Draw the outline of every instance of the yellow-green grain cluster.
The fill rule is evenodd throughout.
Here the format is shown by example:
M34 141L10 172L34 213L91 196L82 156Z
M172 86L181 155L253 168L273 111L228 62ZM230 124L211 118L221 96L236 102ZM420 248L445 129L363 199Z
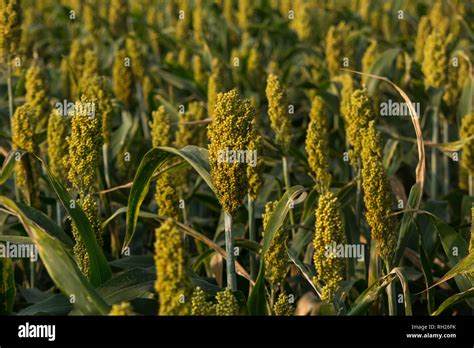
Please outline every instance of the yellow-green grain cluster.
M205 292L198 286L194 291L192 297L192 316L211 316L216 315L216 305L210 301L207 300Z
M361 132L362 138L362 150L361 154L362 170L361 172L364 202L366 209L366 219L371 231L372 238L376 240L379 253L386 262L390 262L393 256L397 242L396 221L391 212L393 198L389 181L383 167L382 158L382 150L380 134L375 127L375 121L370 121L366 128Z
M116 54L112 69L113 92L117 99L124 104L124 106L128 108L132 104L133 81L133 73L131 67L127 64L129 58L125 50L121 49Z
M331 182L331 175L329 171L329 153L328 142L329 140L327 115L322 98L317 95L313 100L310 115L310 122L308 126L306 138L306 151L308 155L308 162L315 182L315 186L318 192L322 193L328 190Z
M275 133L275 141L282 149L285 154L288 152L290 146L292 135L291 123L290 116L288 112L288 103L285 92L278 78L275 74L270 74L267 79L266 94L268 102L268 114L271 122L271 126Z
M460 129L459 131L461 139L466 140L462 149L461 161L461 165L466 168L470 176L474 176L474 139L467 140L466 139L474 135L474 113L471 112L463 117L461 123Z
M26 103L35 109L36 115L35 122L41 126L46 119L48 114L49 105L48 104L48 89L45 75L44 74L43 69L39 63L40 62L34 62L27 71L25 79L25 84L26 94L25 99Z
M238 3L237 21L239 26L243 31L247 30L249 26L251 23L251 19L254 9L254 2L251 0L239 0Z
M209 117L213 117L213 115L218 93L222 92L224 91L224 87L222 79L223 69L221 64L217 58L213 58L211 66L211 75L209 76L208 85L207 98L208 96L207 108Z
M450 108L455 109L463 90L471 75L471 69L469 63L464 56L459 55L449 60L449 63L447 81L444 91L443 95L443 99ZM457 64L454 64L453 59L457 59Z
M108 19L109 23L109 29L114 36L118 37L125 33L127 28L126 26L127 16L129 11L128 6L128 0L111 0L110 3Z
M216 294L216 298L217 302L216 307L216 316L235 316L239 314L239 305L235 297L230 289L226 287L226 289Z
M345 260L332 252L333 245L345 245L346 239L343 227L343 222L341 208L337 198L334 193L327 191L319 197L318 206L315 213L316 217L315 234L313 243L314 249L314 253L313 258L317 274L315 281L322 281L321 296L322 300L330 302L339 288L341 282L344 278L344 270Z
M0 64L6 64L9 57L17 52L19 48L18 46L21 38L21 25L22 17L21 4L20 0L0 0Z
M109 316L133 316L134 314L133 309L129 302L123 302L116 304L112 305L111 309L109 313Z
M158 177L156 184L156 192L155 197L158 207L159 215L169 217L177 220L179 216L178 195L176 188L176 181L171 173L165 172ZM152 143L153 147L168 146L171 144L171 122L168 114L164 106L160 106L157 110L152 113L152 121L150 125L151 131Z
M290 301L289 297L285 292L281 292L278 297L277 301L274 305L273 310L275 316L292 316L294 313L294 308Z
M12 149L16 150L20 150L34 154L39 154L38 146L34 139L36 123L36 113L35 109L27 104L25 104L16 109L12 119L11 129L12 135ZM24 198L30 205L39 206L39 189L37 186L37 179L40 173L38 162L31 158L23 156L21 161L17 161L15 166L16 184L22 193Z
M192 12L190 6L191 2L187 0L177 0L178 10L178 19L176 23L176 36L177 40L183 40L187 39L187 35L189 30L190 25L192 16Z
M203 64L202 57L199 55L194 55L192 59L193 73L194 78L197 83L204 86L207 83L208 77Z
M423 53L422 71L424 75L425 86L428 87L441 88L446 84L447 80L448 58L449 60L447 38L438 31L436 29L427 37Z
M424 58L424 50L427 39L431 31L431 24L430 20L428 16L422 16L419 21L415 43L415 61L421 64Z
M209 161L211 169L211 179L215 187L217 197L221 205L226 212L231 215L235 214L248 190L247 163L242 163L242 161L229 161L223 155L227 150L232 151L244 151L249 149L251 138L255 136L255 132L253 127L254 111L249 100L241 100L239 94L235 89L225 93L218 94L216 104L213 115L213 121L208 125L209 151Z
M155 262L157 275L157 279L155 283L155 289L159 297L159 315L187 315L191 314L191 289L190 282L186 268L186 260L184 251L182 235L174 224L172 219L167 219L155 232L156 236L155 247Z
M144 58L141 49L142 47L136 35L134 33L126 38L126 51L129 57L131 62L131 67L134 77L136 81L142 81L144 77L145 73L144 66Z
M2 257L0 260L0 315L11 315L15 301L16 291L14 275L14 268L13 263L11 259Z
M342 117L346 120L349 116L351 101L351 97L354 90L354 82L352 76L347 73L343 73L345 74L338 75L335 80L341 82L340 97L340 106L339 110Z
M311 39L314 35L312 21L312 17L311 17L313 9L310 8L310 4L305 0L294 0L293 3L294 14L295 18L292 21L292 28L296 33L300 41L305 41ZM285 14L288 16L288 13Z
M353 55L353 48L349 47L349 39L351 31L349 25L342 21L336 26L331 26L328 31L326 35L326 47L325 45L326 62L329 72L331 76L337 76L340 72L339 68L343 68L343 59L347 57L349 60L350 66L353 67L353 65L350 61Z
M67 179L68 166L69 160L68 161L69 152L68 145L65 140L69 134L70 123L70 119L60 114L58 110L54 108L49 117L47 131L47 147L49 162L49 167L53 175L64 183Z
M267 251L264 255L265 269L265 275L269 283L280 286L284 280L287 271L289 259L286 250L286 242L288 238L288 233L284 227L280 227L274 236ZM265 213L262 217L264 230L268 223L269 219L277 204L277 201L267 203L265 209Z
M373 39L371 39L369 45L364 53L362 60L362 71L365 73L369 73L371 67L375 61L377 57L378 44L377 40ZM362 75L362 83L365 84L367 83L369 77L364 75L363 77Z

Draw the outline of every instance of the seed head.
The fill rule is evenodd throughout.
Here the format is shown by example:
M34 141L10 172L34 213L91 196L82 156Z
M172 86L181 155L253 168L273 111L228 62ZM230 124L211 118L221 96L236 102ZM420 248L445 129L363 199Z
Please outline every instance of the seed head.
M235 297L230 289L226 287L226 289L216 294L216 298L217 302L216 309L216 316L235 316L239 314L239 305Z
M351 97L354 91L354 82L350 74L346 73L337 76L335 79L341 83L340 98L340 113L342 117L346 120L350 111L350 105Z
M129 302L123 302L116 304L112 305L112 307L109 313L109 316L131 316L135 315L133 311L133 309Z
M455 109L458 102L460 96L466 83L471 75L471 72L469 64L465 58L461 56L457 56L458 62L458 66L454 66L451 62L449 63L447 80L447 84L444 90L443 99L449 107Z
M144 59L142 53L142 49L141 51L142 46L135 33L133 33L127 37L126 42L126 51L131 61L131 66L134 77L136 81L142 81L144 77L145 73L144 66Z
M167 219L160 227L156 229L155 254L154 258L156 267L157 277L155 284L155 288L159 298L159 302L160 306L159 311L159 315L189 315L191 311L191 307L188 302L191 297L191 289L190 282L186 268L186 263L181 233L175 226L172 219Z
M109 28L113 36L117 38L126 32L126 25L125 25L127 17L129 11L128 6L128 0L111 0L109 10L108 21L109 19Z
M36 60L29 68L27 71L25 81L26 96L25 97L26 103L35 109L36 113L35 122L41 125L46 119L48 112L49 108L48 101L48 91L46 78L44 74L43 70L39 63Z
M285 154L288 152L290 146L292 134L291 121L288 112L288 104L285 92L280 83L277 76L273 74L270 74L267 79L266 94L268 102L268 112L271 123L271 126L274 131L276 136L275 141L282 149Z
M284 292L280 292L277 302L275 303L273 309L275 317L276 316L292 316L294 313L294 308L292 304L290 303L288 295Z
M76 103L75 113L71 119L71 134L67 139L69 147L69 169L68 178L74 188L83 193L89 193L93 191L97 180L96 172L99 164L100 150L103 143L102 134L102 121L100 111L95 106L95 116L89 115L84 105L97 105L97 99L90 99L83 95L81 101Z
M474 139L470 139L464 143L462 151L461 162L463 167L467 169L469 175L474 176ZM462 118L460 130L459 131L461 139L465 139L470 137L474 135L474 113L470 112L472 113L466 115Z
M326 47L325 45L326 61L328 69L331 76L335 76L339 74L339 70L342 66L344 56L345 57L352 58L352 48L348 46L348 42L350 35L350 27L346 23L342 21L336 26L331 26L328 31L326 35Z
M262 156L262 152L263 148L262 139L261 135L257 131L258 127L257 124L256 119L254 119L252 128L254 135L253 133L250 139L249 148L250 152L256 151L256 164L254 167L249 165L247 168L248 186L248 193L252 201L256 201L258 192L263 184L264 181L263 176L264 166L264 162Z
M249 150L250 138L253 134L253 127L254 111L249 100L241 101L239 94L236 90L232 90L226 93L219 93L213 115L213 121L208 125L209 151L209 161L211 169L211 179L215 187L217 197L224 210L231 215L235 214L248 190L247 164L240 161L225 161L221 160L221 151L242 151Z
M196 54L197 55L194 55L192 59L193 73L195 81L199 84L203 86L206 84L208 79L207 74L204 69L204 68L201 56Z
M16 109L12 119L12 148L15 150L21 150L35 154L39 153L38 145L35 143L34 138L36 123L36 113L35 109L27 104L25 104ZM38 177L40 173L40 169L37 162L26 157L22 157L22 160L17 162L15 166L16 183L20 189L28 203L35 206L39 206L39 190L36 186Z
M152 113L152 121L150 124L151 129L152 143L153 147L165 146L169 146L171 141L170 142L171 128L171 122L168 114L164 106L160 106L157 110Z
M294 0L293 6L295 13L295 19L291 21L293 23L292 28L296 33L300 41L306 41L311 39L314 35L313 29L314 27L311 16L312 12L308 2L304 0ZM285 17L288 17L288 12L286 12Z
M341 245L346 243L346 239L344 234L341 208L337 198L331 191L327 191L319 197L318 206L316 210L316 216L315 235L313 243L314 249L314 262L317 273L315 280L323 282L322 293L322 299L327 302L331 301L339 287L341 282L344 278L344 266L345 262L343 258L339 258L332 254L327 254L328 247L332 248L334 244Z
M308 160L311 171L315 180L316 188L319 193L322 193L328 190L331 182L331 175L329 169L329 153L328 144L329 138L327 116L322 98L317 95L313 100L310 115L310 122L308 126L306 140L306 151L308 155Z
M16 290L14 272L14 267L11 259L3 257L0 260L0 296L1 300L0 303L0 315L9 315L12 313L16 295Z
M178 0L178 11L185 16L178 18L176 25L176 38L178 41L187 39L188 32L190 28L192 12L190 8L191 1L187 0Z
M67 166L69 162L68 158L69 154L68 144L64 140L68 137L70 129L70 119L65 117L58 112L55 108L51 113L48 121L47 136L47 146L49 161L49 166L53 175L64 183L67 181L67 174L69 170Z
M21 2L20 0L0 0L0 63L2 64L7 63L9 56L16 53L20 47L18 47L21 37L21 23L22 19Z
M204 34L203 22L204 16L203 11L205 10L203 4L203 0L196 0L195 5L193 12L193 29L194 37L195 41L199 44L203 44L203 32Z
M209 301L207 301L205 292L198 286L194 291L192 297L192 316L211 316L216 315L216 305Z
M282 284L286 275L289 261L286 250L286 242L288 238L288 234L283 227L276 232L268 249L264 256L265 268L265 275L267 279L271 284L278 285ZM263 216L263 227L265 229L271 215L277 204L277 201L267 203L265 209L265 213Z
M120 102L122 102L127 108L131 106L132 101L133 81L133 74L132 70L130 66L126 66L127 54L125 50L121 49L117 53L114 61L112 70L113 90L114 94Z
M254 9L254 4L252 0L239 0L238 3L238 8L237 19L239 27L244 31L246 31L251 23L250 19L251 19Z
M87 32L95 36L97 24L96 21L96 16L97 10L96 3L89 2L85 2L83 5L83 16L82 14L84 26Z
M415 59L420 65L423 61L424 49L427 38L432 30L430 21L428 16L421 16L418 26L416 39L415 44Z
M445 35L447 35L450 29L450 18L446 14L448 9L444 5L445 0L436 0L429 14L429 18L431 23L436 26L436 30Z
M397 233L394 227L396 223L395 217L391 216L392 194L389 181L383 167L382 160L382 151L380 134L375 127L375 121L370 121L367 127L361 132L362 138L362 150L361 154L362 170L362 184L364 195L364 201L366 209L366 216L367 222L371 229L372 236L377 242L379 252L383 259L387 261L391 261L397 242Z
M223 79L222 81L223 70L222 66L217 58L213 58L211 66L211 74L208 81L208 92L207 94L208 98L208 102L207 106L208 112L209 117L213 117L213 113L217 99L217 94L224 91Z
M426 39L423 56L422 71L424 75L425 86L428 87L441 88L446 84L447 80L448 59L449 59L447 38L435 29Z
M88 90L91 86L91 85L99 74L99 61L96 50L91 49L87 48L84 53L84 63L81 70L81 74L79 84L82 93L86 94L90 94Z
M363 56L362 61L362 68L364 73L369 73L372 65L377 57L378 44L376 40L371 38L370 43ZM362 82L365 86L368 80L368 76L363 75L362 78Z

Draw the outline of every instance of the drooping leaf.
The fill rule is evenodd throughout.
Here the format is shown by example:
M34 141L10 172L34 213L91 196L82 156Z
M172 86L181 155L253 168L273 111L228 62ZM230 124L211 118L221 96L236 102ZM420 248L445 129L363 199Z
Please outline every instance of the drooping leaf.
M431 314L433 316L437 316L439 315L447 309L455 305L471 298L474 297L474 287L471 288L465 291L454 295L445 300L438 308L438 309Z
M267 315L267 310L265 282L265 266L263 260L260 263L260 267L256 282L249 297L247 305L249 314L254 316L261 315Z

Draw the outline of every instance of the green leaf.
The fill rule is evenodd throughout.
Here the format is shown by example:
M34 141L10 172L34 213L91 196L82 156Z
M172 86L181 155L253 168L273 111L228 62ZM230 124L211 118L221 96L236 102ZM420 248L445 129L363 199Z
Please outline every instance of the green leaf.
M141 296L145 293L153 290L153 285L156 278L156 272L154 267L147 268L133 268L123 272L99 287L97 290L109 304L113 304L125 301L130 301Z
M146 197L153 175L166 161L176 155L181 157L189 163L203 179L214 192L209 172L208 155L207 150L194 146L187 146L180 150L168 147L164 147L154 148L147 152L142 159L136 173L129 195L127 208L126 227L125 239L122 250L124 250L129 246L134 235L141 205Z
M101 296L96 291L79 269L71 254L64 248L61 242L44 231L44 229L29 219L15 203L6 197L0 195L0 204L17 216L37 248L42 261L51 278L58 288L68 297L74 294L76 307L85 315L107 314L109 310L109 306Z
M320 297L321 297L321 292L317 285L312 281L316 278L316 274L313 269L305 264L299 259L297 251L291 248L287 248L287 253L290 259L299 269L304 277L309 283Z
M67 315L73 308L72 304L68 300L63 294L57 294L52 296L51 296L46 299L32 305L22 310L17 314L20 316L45 315Z
M15 244L34 244L31 238L29 237L24 236L8 235L0 235L0 241L3 242L9 242Z
M265 266L263 260L260 263L260 267L256 282L249 297L247 305L248 307L248 311L250 315L266 315L267 311L265 281Z
M375 283L364 291L356 300L351 307L347 315L361 315L365 314L373 302L377 300L377 299L382 293L385 288L395 279L395 273L391 273L386 276L382 278L382 284Z
M283 224L285 220L287 215L292 208L290 206L291 204L296 205L304 201L307 195L304 188L301 186L294 186L289 189L282 197L278 202L269 219L264 232L263 242L262 249L262 255L266 253L276 233L280 228Z
M16 153L19 152L21 156L24 153L21 151L10 151L10 152L4 161L2 167L0 171L0 185L4 184L8 179L11 175L14 170L16 161L15 156L16 158Z
M462 91L457 110L457 116L458 124L461 124L462 117L463 117L468 114L472 111L473 91L473 79L469 77L468 81L464 87Z
M56 179L52 174L50 170L42 160L38 158L41 162L46 170L47 176L50 184L61 202L75 224L88 253L90 265L90 280L92 285L96 287L104 283L111 278L112 273L102 250L98 244L93 230L89 220L77 202L76 203L74 208L71 208L71 203L73 200L69 193L59 180Z
M433 316L437 316L441 314L444 311L454 305L464 301L471 298L472 297L474 297L474 287L471 288L465 291L454 295L450 297L441 304L436 311L432 313Z
M408 282L404 269L401 267L395 267L393 270L399 279L402 286L404 297L405 315L408 316L412 316L411 298L409 289Z
M369 73L375 75L384 76L388 74L392 67L394 62L400 51L400 48L390 48L385 51L378 56L378 58L371 67ZM376 80L377 79L369 78L367 85L367 91L368 95L372 96L375 92L380 81Z

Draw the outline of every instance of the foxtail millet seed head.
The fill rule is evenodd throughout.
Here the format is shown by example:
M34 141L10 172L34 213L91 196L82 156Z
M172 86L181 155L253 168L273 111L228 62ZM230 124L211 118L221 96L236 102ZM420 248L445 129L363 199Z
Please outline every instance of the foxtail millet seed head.
M109 316L131 316L135 315L133 311L133 309L130 303L128 302L120 302L122 303L113 304L109 313Z
M310 115L310 120L307 131L306 140L306 151L308 155L308 162L315 182L315 186L320 195L330 189L331 177L329 163L329 133L327 115L322 97L316 96L313 100Z
M344 73L337 76L334 80L341 82L340 97L340 108L339 106L340 113L343 119L346 120L350 111L350 107L351 97L355 89L354 85L354 81L352 77L349 73Z
M35 109L36 113L35 121L37 125L41 126L46 119L49 112L48 93L48 86L43 68L38 61L34 61L27 71L25 78L25 86L26 92L25 99L26 103Z
M132 72L133 72L135 81L142 81L144 77L145 73L144 66L144 58L142 52L142 47L141 43L134 32L132 34L127 36L125 43L127 55L130 57L130 61Z
M432 29L429 17L427 16L422 16L418 24L417 34L415 42L415 61L421 64L423 61L424 53L424 49L426 42L426 40L430 33Z
M226 289L222 291L217 293L216 298L217 302L216 307L216 316L235 316L239 314L239 305L235 297L230 289L226 287Z
M156 267L157 277L155 284L155 289L159 297L159 315L189 315L191 312L191 286L186 266L186 261L181 232L178 229L174 224L172 219L167 219L160 227L156 229L155 254L154 258Z
M273 310L275 316L290 316L294 315L294 311L295 311L294 307L290 302L289 297L285 292L281 292L278 297L277 301L274 305Z
M423 55L422 71L424 76L425 87L441 88L446 84L447 80L448 58L449 60L448 47L448 39L435 29L427 38L424 48Z
M53 175L63 183L67 182L67 174L69 170L67 166L69 162L68 158L69 154L68 143L64 140L68 137L70 130L70 119L60 114L57 109L53 109L49 116L47 130L47 149L49 161L49 167Z
M112 69L112 73L113 89L114 94L119 101L123 103L126 108L129 108L132 102L133 84L134 83L133 74L131 66L127 65L129 58L125 50L121 48L116 54L113 65Z
M157 110L152 112L152 122L150 122L151 133L152 143L153 147L165 146L169 146L171 143L171 121L169 115L164 106L160 106Z
M286 249L286 242L288 238L288 232L282 226L275 234L267 251L264 256L265 268L265 276L270 283L274 285L280 286L283 282L287 273L289 260ZM265 212L263 216L263 226L265 230L269 220L269 219L278 202L268 202L265 208Z
M128 0L111 0L109 10L108 18L110 31L115 38L119 37L126 32L127 28L125 24L126 22L127 16L129 12L128 4Z
M254 2L251 0L239 0L238 2L237 21L239 26L242 31L246 31L251 23L251 19L254 9Z
M72 184L75 189L82 193L89 193L94 190L97 179L97 170L99 163L101 147L103 143L102 132L102 116L97 106L97 99L92 99L82 96L80 101L76 102L74 115L71 118L71 133L67 140L69 147L69 166L68 179ZM94 116L88 111L86 105L90 108L95 108Z
M294 0L292 8L294 9L295 13L295 18L291 22L291 27L296 33L300 41L305 41L310 40L314 35L314 31L313 33L314 26L312 22L312 15L313 11L310 7L310 2L303 0ZM286 17L288 17L288 13L286 13Z
M21 37L21 27L22 17L21 0L0 0L0 64L6 64L8 59L12 55L17 53L19 49L19 44Z
M6 257L2 257L0 260L0 315L11 315L15 301L16 295L16 289L14 273L14 268L13 263L11 258Z
M231 161L224 158L223 154L227 151L245 151L249 149L250 139L253 135L253 122L255 115L254 110L249 100L241 100L237 90L232 90L225 93L219 93L217 97L217 101L214 109L212 122L208 125L209 151L209 161L211 169L211 179L216 190L216 195L225 212L233 216L241 204L243 198L248 192L247 164L243 161Z
M178 12L178 18L176 22L176 28L175 32L177 40L186 40L188 37L188 33L189 33L192 15L191 6L191 2L188 0L178 0L177 8Z
M377 58L378 44L377 40L373 39L371 39L369 45L364 53L362 60L362 71L365 73L369 73L371 67ZM362 84L365 85L370 77L363 75L362 78Z
M217 96L219 93L224 91L223 77L223 68L221 64L217 58L213 58L211 65L211 73L208 80L207 93L207 98L208 100L207 105L207 109L209 117L213 117L214 108L217 100Z
M290 145L292 136L291 121L288 111L288 103L285 92L278 78L275 74L270 74L267 79L266 94L268 102L268 114L271 122L271 126L275 133L275 142L281 147L284 154L288 152Z
M382 149L380 133L375 129L375 121L371 120L365 129L361 131L362 139L362 144L361 159L362 169L361 173L362 179L363 197L366 210L366 219L371 231L371 236L376 240L378 249L381 256L386 262L390 262L393 256L396 246L397 241L396 220L391 214L392 202L393 200L390 183L384 169L382 161Z
M216 315L216 305L213 303L207 300L205 292L199 287L196 287L193 293L192 298L192 316L212 316Z
M334 77L340 73L339 69L343 67L343 58L345 57L349 58L349 63L352 58L353 52L353 48L348 46L348 42L350 35L351 30L349 25L342 21L337 26L331 25L326 35L325 44L326 42L325 50L326 58L326 62L330 76Z
M334 244L338 245L342 245L346 243L346 239L343 227L343 219L340 204L335 194L329 191L319 196L318 206L315 213L316 217L315 234L313 243L314 249L314 253L313 257L317 275L315 281L322 281L322 291L321 298L325 301L331 301L340 286L340 282L344 279L344 274L345 262L343 258L338 257L332 253L328 254L328 248L332 248Z
M208 78L207 73L204 68L204 67L201 55L195 54L192 59L192 64L194 80L199 84L203 86L205 86L207 82Z
M249 146L249 150L252 154L254 150L256 155L255 159L256 163L254 167L249 165L247 168L248 186L248 193L252 201L256 200L259 191L264 182L263 174L264 170L264 164L262 150L263 152L263 143L262 138L258 131L257 119L254 119L252 129L253 133L250 138Z
M461 161L461 165L466 168L470 176L474 176L474 139L470 139L464 143L462 150ZM461 139L466 139L474 135L474 111L462 117L459 133Z

